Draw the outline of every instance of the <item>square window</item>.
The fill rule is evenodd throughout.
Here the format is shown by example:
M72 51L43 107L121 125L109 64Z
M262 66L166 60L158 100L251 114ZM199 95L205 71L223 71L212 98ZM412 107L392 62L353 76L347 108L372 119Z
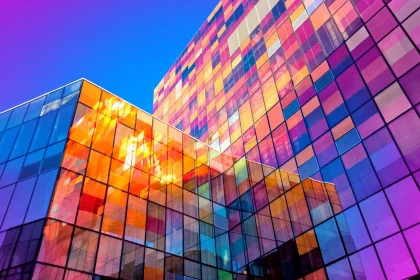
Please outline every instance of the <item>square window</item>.
M360 203L361 209L373 241L376 241L392 234L398 231L399 229L392 212L390 208L383 192L379 192L379 193L375 195Z
M395 80L390 70L386 64L379 51L375 46L362 56L356 63L359 68L362 75L365 81L373 96L378 93L388 85Z
M330 220L316 227L315 230L318 240L321 251L323 257L324 263L329 263L345 255L345 251L334 219L330 219Z
M349 262L347 258L344 259L333 264L327 267L326 269L330 280L348 280L353 279L353 277L351 269L349 265Z
M382 10L377 13L366 25L369 31L376 42L380 41L382 38L394 28L398 25L398 24L392 15L387 7L385 6Z
M401 116L391 123L389 127L394 137L396 142L400 149L411 171L417 170L420 166L420 120L418 116L414 110L410 110L410 111Z
M413 45L407 37L400 27L398 27L378 44L380 48L386 59L391 66L395 74L399 77L405 73L419 62L420 62L420 55Z
M369 279L376 280L385 279L379 262L375 251L372 246L371 246L351 256L350 255L350 260L353 270L356 279Z
M420 222L420 192L414 180L410 175L409 177L401 181L386 189L386 193L388 198L400 224L403 229L417 223Z
M350 254L351 253L358 250L370 244L371 242L366 228L362 218L358 206L353 207L348 209L342 213L336 216L337 222L347 250Z
M376 244L376 247L385 272L388 279L403 279L411 276L417 274L417 270L414 264L407 247L401 234L396 235L391 237Z

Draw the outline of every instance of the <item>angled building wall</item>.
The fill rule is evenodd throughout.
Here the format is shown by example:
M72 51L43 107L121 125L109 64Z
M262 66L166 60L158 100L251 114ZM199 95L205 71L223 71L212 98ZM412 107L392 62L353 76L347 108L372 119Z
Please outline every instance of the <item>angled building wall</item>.
M419 35L420 19L420 1L401 0L343 1L291 0L239 0L220 2L155 89L153 114L224 153L259 162L277 168L299 174L302 180L309 177L335 184L345 216L358 220L358 230L351 234L363 234L363 246L346 248L349 258L334 258L326 262L326 273L332 278L348 276L353 277L400 279L416 274L420 265L417 246L413 236L419 233L420 213L419 209L420 129L418 88L420 73ZM375 259L371 274L363 274L357 268L368 259ZM340 271L337 267L345 268L347 272Z
M0 257L0 277L4 279L30 279L34 266L42 236L45 221L64 152L67 142L68 133L76 106L81 85L81 80L73 83L9 110L0 114L0 238L1 242Z
M34 136L24 141L10 141L6 157L6 145L1 151L5 167L1 176L4 210L1 214L2 226L0 244L1 276L8 279L177 279L187 277L191 279L293 278L315 273L323 266L323 256L344 253L342 243L336 250L331 244L337 245L340 240L337 226L331 217L343 211L334 185L309 179L301 181L298 175L219 152L83 79L80 91L80 81L2 114L3 136L16 127L21 131L35 120ZM21 155L22 166L10 168L8 164ZM38 129L48 116L51 124L40 133ZM30 165L23 164L30 159Z

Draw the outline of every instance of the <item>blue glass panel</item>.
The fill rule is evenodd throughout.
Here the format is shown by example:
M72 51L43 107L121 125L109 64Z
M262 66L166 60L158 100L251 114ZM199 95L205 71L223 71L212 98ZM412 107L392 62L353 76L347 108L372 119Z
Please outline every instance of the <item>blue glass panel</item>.
M42 160L44 156L45 150L46 149L42 149L37 151L36 151L27 155L25 160L25 164L24 165L26 166Z
M230 250L228 234L226 233L216 237L216 242L217 262L217 266L225 270L231 270L231 261Z
M79 91L81 86L82 80L75 82L69 85L64 88L64 92L63 97L69 96L70 95Z
M285 119L286 120L292 116L300 107L300 105L298 99L296 99L288 105L283 111Z
M76 92L74 93L62 98L61 101L61 106L75 102L78 100L78 92Z
M28 109L26 113L24 121L27 121L35 118L40 116L44 102L46 98L45 96L44 96L30 102Z
M342 235L344 243L348 253L354 252L370 244L371 242L367 230L365 226L359 210L357 206L354 206L341 213L336 217L340 231Z
M22 224L29 204L30 198L32 194L36 179L36 176L28 180L20 182L16 185L10 204L8 208L7 213L2 224L1 230L5 230Z
M329 279L330 280L349 280L353 279L353 277L349 263L348 259L346 258L333 264L327 267L327 272Z
M57 115L57 111L55 111L41 117L39 121L29 151L31 152L44 147L46 146L52 130L56 115Z
M298 168L299 169L299 173L302 181L310 176L319 170L319 167L315 156Z
M74 104L61 108L58 112L57 117L54 126L51 137L49 143L50 144L63 140L67 138L70 126L72 122L73 115L74 109Z
M11 153L10 158L11 159L18 157L27 153L34 132L38 121L38 119L34 119L34 120L27 122L22 125L14 145Z
M5 128L11 113L11 111L12 110L8 111L2 114L0 114L0 132L4 130Z
M2 187L13 183L17 181L22 166L24 161L24 157L22 157L14 160L10 161L7 163L4 171L2 176L0 180L0 187Z
M29 222L34 221L41 218L46 217L50 201L53 191L57 176L58 169L56 169L39 175L31 201L29 206L27 215L25 219L25 223Z
M0 140L0 163L3 162L7 161L8 158L12 149L20 127L16 127L11 129L4 132L2 137Z
M328 263L337 259L345 255L345 251L334 219L330 219L330 220L316 227L315 229L321 251L323 257L324 263Z
M341 155L343 154L361 142L361 139L358 133L356 128L354 128L351 130L339 139L336 142L336 146L339 153Z
M243 194L240 198L241 205L241 209L244 211L253 213L255 210L252 197L252 193L251 190L248 190L247 192ZM245 219L245 218L246 217L242 218ZM245 214L244 212L243 214Z
M14 109L12 113L8 122L6 130L7 129L16 126L22 123L26 112L28 107L28 104L25 104Z
M48 104L58 100L61 99L63 92L64 91L62 87L61 89L59 89L55 91L48 94L46 99L45 104Z
M4 217L12 195L14 188L14 186L10 186L0 189L0 223L2 223Z
M44 157L46 158L59 153L63 152L66 144L66 141L62 141L55 144L48 146Z
M314 83L314 86L317 93L318 93L323 89L330 83L334 80L334 76L331 70L328 70L323 76Z

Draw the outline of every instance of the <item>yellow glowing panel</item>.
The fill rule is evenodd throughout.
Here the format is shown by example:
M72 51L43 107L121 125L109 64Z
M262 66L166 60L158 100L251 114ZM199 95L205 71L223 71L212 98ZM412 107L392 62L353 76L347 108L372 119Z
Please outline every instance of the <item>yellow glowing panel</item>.
M83 84L80 95L79 101L83 103L92 108L94 108L97 103L99 102L101 94L101 89L86 81L84 81Z
M246 131L247 129L253 125L253 121L252 116L251 109L249 101L247 101L239 108L240 119L242 131Z
M263 94L265 106L267 111L273 107L279 100L279 99L274 81L274 80L271 76L270 78L262 87Z
M93 138L92 148L100 152L110 156L112 152L113 148L113 144L116 124L116 120L110 118L110 117L100 114L99 114L96 127Z
M311 230L301 235L296 238L296 242L298 249L299 255L301 256L317 248L318 248L318 244L316 240L315 234L313 230Z
M292 77L294 78L292 78L295 85L299 84L305 77L309 75L309 72L307 66L305 65L297 74Z
M111 185L119 189L126 191L128 191L128 187L130 180L131 166L128 164L113 159L111 163L111 168L109 178L109 185Z
M94 134L95 123L97 116L97 112L81 104L78 104L72 127L71 126L70 131L69 138L84 145L89 146L92 140L93 132Z
M259 68L268 60L268 56L267 52L263 52L265 53L257 60L256 64L257 68Z
M106 183L107 183L108 179L108 173L111 159L108 157L92 150L91 149L88 165L87 171L86 175L101 182Z

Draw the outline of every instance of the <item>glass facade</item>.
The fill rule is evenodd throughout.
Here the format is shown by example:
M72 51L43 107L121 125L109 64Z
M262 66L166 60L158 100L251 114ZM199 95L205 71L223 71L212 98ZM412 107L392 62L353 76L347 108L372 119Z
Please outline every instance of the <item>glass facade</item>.
M68 134L77 102L81 85L81 80L73 83L0 114L0 245L0 279L30 279L40 244L42 239L44 226L63 156L68 140Z
M343 211L334 185L307 178L302 181L298 175L270 167L257 162L221 153L87 81L81 80L1 114L1 183L0 278L5 279L195 279L227 279L253 277L259 278L296 277L316 273L326 263L345 254L343 244L337 252L330 246L341 244L337 221L333 217ZM348 225L344 216L341 223Z
M298 244L297 251L277 242L280 267L279 278L290 279L353 279L404 279L418 274L420 263L419 250L420 195L419 191L420 175L420 100L419 96L420 78L420 0L243 0L225 1L221 0L214 10L156 88L154 95L153 115L206 143L216 150L233 157L257 162L299 175L301 181L310 178L335 184L341 211L332 219L315 226L297 230L292 223L294 238ZM298 260L304 251L299 245L316 247L318 252L309 254L304 264ZM262 263L265 274L269 265ZM256 273L251 267L248 273ZM284 251L292 255L286 257Z
M286 279L418 279L420 264L420 100L418 92L420 77L420 2L416 0L338 0L332 1L222 0L155 90L153 116L86 80L79 80L0 114L0 279L93 279L201 279L205 280Z

